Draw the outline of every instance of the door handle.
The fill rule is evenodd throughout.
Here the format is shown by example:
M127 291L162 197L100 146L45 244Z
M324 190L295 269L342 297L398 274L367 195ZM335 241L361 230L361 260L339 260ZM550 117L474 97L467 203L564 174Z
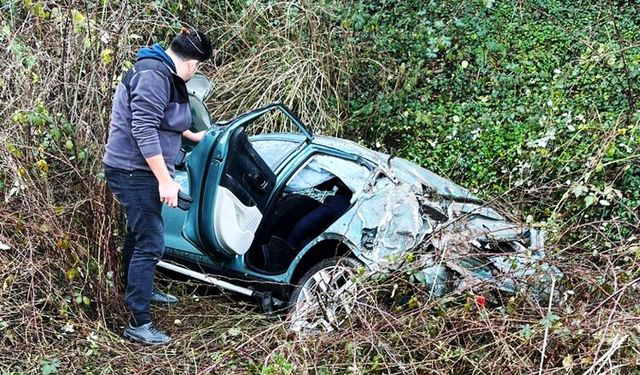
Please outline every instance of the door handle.
M178 195L178 208L179 208L186 211L189 210L190 206L193 201L192 197L186 194L179 190Z
M263 193L266 192L268 186L268 182L265 177L259 174L250 174L249 176L248 174L249 180L249 181L254 188Z

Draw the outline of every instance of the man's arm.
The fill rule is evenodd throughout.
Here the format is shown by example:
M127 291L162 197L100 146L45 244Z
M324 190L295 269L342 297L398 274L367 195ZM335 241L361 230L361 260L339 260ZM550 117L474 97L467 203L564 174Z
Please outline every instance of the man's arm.
M176 207L178 199L177 197L180 186L172 180L164 161L158 135L158 129L169 100L170 83L167 77L160 72L153 70L138 72L132 79L130 87L132 118L132 134L142 154L159 183L160 200L171 207Z

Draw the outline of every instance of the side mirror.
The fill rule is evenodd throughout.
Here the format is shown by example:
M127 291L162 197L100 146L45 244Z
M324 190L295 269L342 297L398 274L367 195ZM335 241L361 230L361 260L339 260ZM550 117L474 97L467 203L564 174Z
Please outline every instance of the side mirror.
M186 84L187 90L189 94L195 96L200 102L205 102L212 92L213 87L211 83L207 77L200 73L196 73Z

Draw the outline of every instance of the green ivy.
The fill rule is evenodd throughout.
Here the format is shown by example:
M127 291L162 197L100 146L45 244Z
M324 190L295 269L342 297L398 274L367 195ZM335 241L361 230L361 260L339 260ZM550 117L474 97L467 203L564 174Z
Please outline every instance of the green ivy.
M550 208L575 180L588 172L584 162L598 157L604 139L610 144L599 162L606 168L595 168L588 182L602 188L609 183L624 193L624 203L630 199L631 208L638 206L628 178L618 178L624 163L615 162L638 154L637 105L629 100L628 91L636 92L640 65L638 14L633 8L589 1L564 2L549 0L522 2L458 2L388 1L357 1L341 8L340 23L350 31L357 53L351 71L353 89L348 97L347 136L415 161L468 187L491 193L523 190L570 181L568 185L544 197L548 202L533 201L527 206L540 219L551 214ZM590 208L605 216L629 214L629 207L603 208L597 205ZM581 198L563 208L578 212L586 207Z

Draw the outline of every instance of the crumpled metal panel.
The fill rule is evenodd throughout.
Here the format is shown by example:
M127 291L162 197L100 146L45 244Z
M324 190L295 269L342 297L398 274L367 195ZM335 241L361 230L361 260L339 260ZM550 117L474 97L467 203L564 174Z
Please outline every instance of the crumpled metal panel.
M430 225L422 219L413 187L407 184L394 184L388 179L379 179L371 191L363 193L359 200L360 207L357 211L357 217L355 221L359 222L365 231L371 233L375 231L375 237L371 238L362 237L355 243L368 244L362 248L362 256L376 263L380 267L392 267L406 250L413 248L423 240L425 233L432 231Z
M347 186L365 184L353 207L337 221L328 228L325 233L336 233L346 237L348 241L359 246L355 251L371 270L380 270L392 268L398 263L399 258L409 249L416 247L432 229L429 221L424 221L420 211L420 205L416 196L416 187L410 184L394 181L383 173L377 171L370 175L362 175L363 181L348 180ZM341 178L340 171L333 170L335 174Z
M510 222L492 208L482 204L472 195L452 182L405 161L399 161L392 170L382 166L371 175L354 207L326 231L346 236L348 241L357 245L356 254L373 272L394 270L405 260L408 252L414 252L423 268L415 275L418 280L432 287L432 293L435 297L454 290L461 291L485 283L490 283L499 289L514 293L520 280L542 286L536 290L542 294L545 282L552 276L561 276L560 272L554 267L544 263L544 237L541 232Z

